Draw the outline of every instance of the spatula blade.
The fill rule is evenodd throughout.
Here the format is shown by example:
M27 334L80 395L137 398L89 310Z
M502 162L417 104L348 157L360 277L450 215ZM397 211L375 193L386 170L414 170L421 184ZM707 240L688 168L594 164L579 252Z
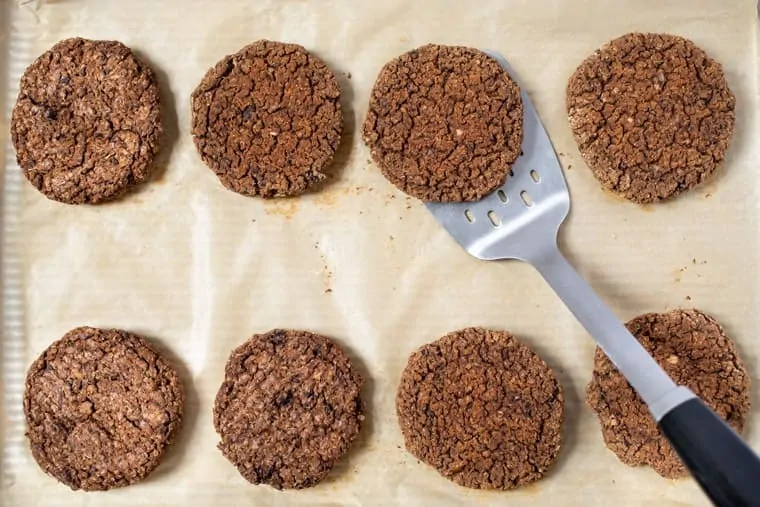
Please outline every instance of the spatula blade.
M525 89L521 85L521 95L524 111L522 153L513 166L504 184L479 201L463 203L426 203L427 208L462 247L475 257L487 260L507 258L523 259L532 252L525 250L535 243L535 234L550 235L554 239L560 225L569 212L570 202L569 193L562 169L548 135ZM516 82L515 73L500 54L490 51L484 51L490 56L497 60Z

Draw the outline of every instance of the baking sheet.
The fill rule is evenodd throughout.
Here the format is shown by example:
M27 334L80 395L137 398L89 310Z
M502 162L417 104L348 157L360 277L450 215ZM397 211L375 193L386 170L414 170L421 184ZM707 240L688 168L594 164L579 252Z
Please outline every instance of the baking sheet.
M758 257L759 119L757 11L755 1L688 0L418 1L209 1L0 0L0 100L8 106L0 120L0 160L4 160L2 199L2 476L1 505L395 505L708 505L692 481L666 481L650 470L625 468L604 446L594 415L581 403L592 366L593 342L530 267L516 262L488 263L469 257L439 228L420 203L396 191L370 162L359 135L371 86L384 61L427 42L469 45L503 52L531 96L561 158L572 193L572 213L560 237L567 255L623 320L644 312L693 305L716 316L736 341L757 386L760 372ZM737 100L736 133L723 172L712 182L669 204L639 208L603 194L580 158L564 114L564 86L575 66L603 42L632 30L673 32L690 38L722 62ZM538 351L557 372L567 395L564 447L557 465L546 479L517 492L480 492L457 487L405 453L394 410L395 389L410 351L450 331L471 325L507 329ZM24 441L21 393L26 366L49 344L71 328L82 324L119 327L148 335L179 365L188 391L187 421L179 440L158 469L142 484L105 493L72 492L38 470ZM22 70L53 43L70 36L120 40L142 54L157 71L165 100L166 139L156 180L118 203L95 207L71 207L48 201L22 180L8 144L8 115ZM324 191L301 198L266 202L227 192L196 155L189 132L189 96L205 71L221 57L260 37L300 43L320 56L339 74L347 130L334 167L336 175ZM280 492L246 483L216 449L211 409L229 351L252 334L275 327L302 328L331 336L347 348L366 379L369 416L359 441L326 482L306 491ZM760 448L760 421L756 407L747 433L750 443ZM760 408L759 387L754 387L752 401Z

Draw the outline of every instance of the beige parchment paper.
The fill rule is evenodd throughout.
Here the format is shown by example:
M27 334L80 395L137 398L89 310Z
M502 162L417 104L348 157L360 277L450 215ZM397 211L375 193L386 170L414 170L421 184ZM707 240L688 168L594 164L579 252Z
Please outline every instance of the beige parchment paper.
M754 379L754 416L747 433L751 444L760 447L760 341L759 215L760 179L757 10L754 0L600 0L506 1L200 0L3 0L0 40L4 115L0 118L0 154L3 160L2 219L2 506L252 505L378 505L675 506L708 505L692 481L666 481L647 469L628 469L605 448L594 416L581 401L592 369L593 342L530 267L516 262L486 263L468 256L439 228L420 203L396 191L370 162L359 135L371 85L384 62L423 43L461 44L500 51L509 60L535 104L561 158L572 193L572 212L560 238L567 255L623 320L643 312L693 306L717 316L737 343ZM640 208L604 195L580 158L565 118L565 81L579 62L605 41L632 30L670 32L689 37L722 62L737 100L736 134L723 171L714 181L669 204ZM510 330L541 354L557 372L567 395L564 447L558 463L545 480L517 492L481 492L459 488L407 454L395 418L394 393L409 352L449 331L471 325ZM147 335L179 365L189 394L185 428L159 468L142 484L104 493L73 492L43 474L34 464L23 437L22 388L26 366L48 345L72 327L84 324L124 328ZM56 41L71 36L121 40L144 56L158 72L164 96L167 134L155 180L119 203L94 207L68 207L45 199L21 178L8 138L8 115L22 70ZM322 57L338 75L344 94L345 136L334 165L335 177L323 191L302 198L267 202L227 192L197 156L189 132L189 96L205 71L224 55L260 38L298 42ZM229 351L251 335L275 327L302 328L331 336L348 349L367 381L368 420L358 443L322 485L305 491L283 492L247 484L217 450L210 412Z

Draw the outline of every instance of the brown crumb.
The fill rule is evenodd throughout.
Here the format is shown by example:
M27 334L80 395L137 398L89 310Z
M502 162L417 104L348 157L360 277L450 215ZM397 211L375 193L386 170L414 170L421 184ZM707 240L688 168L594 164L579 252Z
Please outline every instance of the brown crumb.
M698 310L691 309L641 315L628 322L626 327L654 357L676 383L688 387L739 432L743 430L750 407L749 393L750 379L734 345L717 321ZM661 433L642 400L598 347L595 355L593 376L586 393L586 403L597 413L606 445L624 463L631 466L649 465L660 475L669 478L685 477L688 473L673 449Z
M267 484L278 489L299 489L314 486L325 478L338 459L347 452L360 431L364 407L360 394L363 381L346 354L338 345L328 338L303 331L276 329L265 334L255 335L232 352L225 368L225 379L216 396L213 415L215 428L221 439L218 446L226 458L235 465L243 477L253 484Z
M397 57L383 67L371 92L369 109L363 127L363 139L371 151L372 157L387 179L405 193L425 201L477 201L505 182L508 170L518 157L522 140L523 107L518 86L496 60L474 48L428 44Z
M178 435L183 417L184 399L182 384L174 367L165 359L142 337L121 330L80 327L70 331L47 348L28 370L23 403L29 441L33 457L43 470L74 490L98 491L127 486L141 481L158 466L166 450Z
M153 70L121 42L70 38L59 42L36 59L25 71L21 79L18 98L12 113L10 132L19 165L28 181L49 199L69 204L96 204L117 199L134 187L149 180L162 136L159 89Z
M260 40L223 59L208 71L192 95L192 132L194 143L203 160L215 173L225 187L241 194L268 198L298 195L327 178L327 169L341 140L343 121L340 99L341 92L334 74L322 61L297 44Z
M707 180L722 162L733 134L735 100L720 64L689 40L669 34L631 33L609 42L583 62L569 80L566 93L569 122L582 156L604 188L640 205L675 197Z
M465 487L484 489L514 489L541 479L557 458L560 448L564 401L562 389L552 371L542 359L508 333L476 328L468 328L447 335L433 343L424 346L411 355L402 376L396 399L397 412L407 450L418 459L433 467L445 477Z

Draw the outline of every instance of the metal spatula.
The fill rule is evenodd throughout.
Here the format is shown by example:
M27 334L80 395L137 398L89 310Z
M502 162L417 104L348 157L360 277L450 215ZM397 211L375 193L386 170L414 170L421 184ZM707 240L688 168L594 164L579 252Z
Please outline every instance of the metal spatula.
M730 427L687 388L675 384L566 260L556 245L558 231L570 208L569 194L562 170L550 140L528 96L523 89L524 122L523 154L518 158L505 184L480 201L468 203L427 203L427 207L437 220L470 255L484 260L519 259L534 266L626 378L647 405L658 425L712 501L720 506L760 505L760 461L756 455ZM489 53L514 77L514 73L500 54Z

